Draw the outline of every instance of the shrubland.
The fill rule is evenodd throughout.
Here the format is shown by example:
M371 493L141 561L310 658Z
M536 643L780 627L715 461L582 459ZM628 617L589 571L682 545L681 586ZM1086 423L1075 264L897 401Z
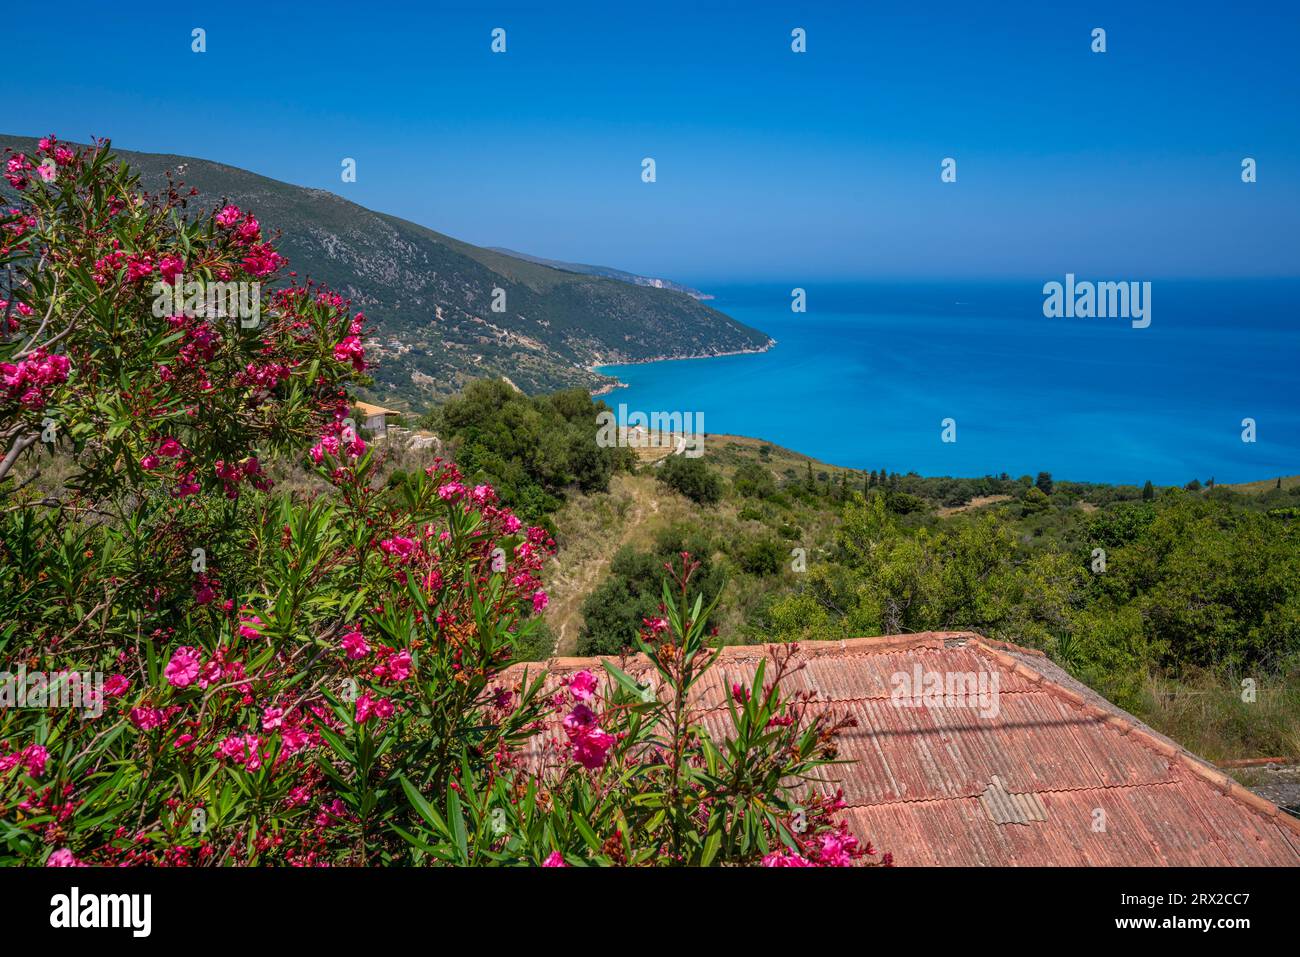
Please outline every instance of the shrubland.
M711 435L698 467L712 471L727 489L719 502L702 505L657 483L653 487L661 512L678 497L672 518L620 550L583 605L578 652L620 648L639 616L653 613L654 595L643 584L644 570L687 534L721 589L719 642L808 641L937 629L968 630L1043 650L1078 678L1172 736L1215 759L1300 754L1300 720L1288 706L1300 687L1300 485L1273 480L1245 490L1214 485L1212 480L1183 487L1108 486L1055 480L1049 475L955 479L835 469L754 440ZM566 527L579 524L574 508L561 511L556 522L563 542Z
M175 188L149 195L103 143L76 151L46 137L34 155L9 155L5 175L19 200L0 217L0 717L0 865L465 865L758 864L807 867L890 862L838 821L839 795L793 785L838 760L834 739L847 722L782 687L797 663L779 648L751 686L733 686L726 734L707 731L690 694L714 664L711 580L688 552L657 569L660 611L625 642L646 656L639 671L622 661L552 679L515 660L533 643L549 600L542 579L555 542L527 513L545 516L561 494L604 487L615 461L571 442L591 400L575 393L536 402L484 388L441 413L461 462L392 463L354 427L349 388L366 383L366 320L344 298L292 275L254 214L223 202L210 207ZM181 288L265 283L258 317L159 298L179 276ZM480 472L498 481L526 516L519 516Z

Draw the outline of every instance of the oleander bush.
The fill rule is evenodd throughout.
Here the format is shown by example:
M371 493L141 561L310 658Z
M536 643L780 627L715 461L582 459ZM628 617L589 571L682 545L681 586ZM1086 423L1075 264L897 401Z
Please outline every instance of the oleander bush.
M349 418L348 385L365 382L365 319L337 295L291 275L253 214L224 203L204 208L178 185L149 196L103 143L76 152L47 137L36 156L9 155L4 176L19 199L0 219L0 757L0 863L29 865L744 864L799 866L889 863L838 821L839 795L804 783L835 760L840 719L781 689L797 659L779 649L751 687L732 687L729 735L707 733L688 696L715 661L696 560L685 552L670 563L658 608L633 640L651 663L639 680L615 662L550 681L514 660L535 643L547 597L539 575L555 544L543 528L526 526L488 484L467 485L456 465L440 460L391 482ZM318 480L297 492L276 489L264 461L297 456ZM579 457L597 484L610 463ZM238 290L213 306L212 288Z

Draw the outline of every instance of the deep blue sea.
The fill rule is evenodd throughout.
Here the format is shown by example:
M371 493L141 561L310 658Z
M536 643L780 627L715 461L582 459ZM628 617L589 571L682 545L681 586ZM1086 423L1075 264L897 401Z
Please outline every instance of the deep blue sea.
M844 467L958 476L1049 471L1058 479L1122 483L1242 482L1300 473L1300 406L1296 392L1300 339L1300 280L1152 281L1150 327L1135 330L1127 319L1050 319L1043 316L1043 280L1031 282L961 282L914 284L807 284L807 313L791 312L791 285L702 286L717 297L709 304L779 340L769 353L601 367L629 385L603 397L613 408L625 402L629 410L703 412L705 432L755 436ZM1242 419L1255 419L1257 442L1242 442ZM956 421L956 442L941 442L942 421Z

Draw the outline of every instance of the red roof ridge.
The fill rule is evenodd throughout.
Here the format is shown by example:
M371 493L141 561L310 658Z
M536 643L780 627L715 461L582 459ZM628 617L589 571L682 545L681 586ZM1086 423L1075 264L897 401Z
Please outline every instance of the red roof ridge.
M974 647L1002 667L1122 735L1131 736L1143 746L1162 755L1196 775L1225 795L1272 822L1281 823L1300 837L1300 820L1236 782L1233 778L1157 732L1094 692L1096 699L1110 706L1105 708L1026 662L1021 656L1042 659L1047 666L1053 664L1042 651L986 637L972 631L928 631L918 633L797 642L800 657L843 656L894 652L915 649L942 650L949 647ZM543 672L564 672L600 667L603 660L617 664L620 656L554 657L544 661L515 664L509 671L536 664ZM768 657L773 643L725 646L720 649L719 663ZM641 652L628 657L624 663L635 671L650 667L649 659Z
M1030 667L1010 652L1035 654L1047 660L1043 653L1005 642L991 640L970 632L970 643L978 647L1004 667L1039 685L1046 691L1069 702L1078 710L1105 723L1109 727L1123 735L1130 735L1142 745L1169 758L1199 777L1219 791L1273 822L1281 823L1300 836L1300 820L1287 813L1275 804L1249 790L1228 775L1181 746L1165 738L1117 706L1113 710L1096 705L1077 692L1063 686L1050 677Z
M873 653L924 648L942 649L955 640L985 639L973 632L948 631L796 642L801 656L841 655L847 652ZM512 669L527 664L541 665L546 671L565 671L599 667L603 661L616 663L621 659L617 654L585 657L558 656L542 661L515 664ZM729 645L719 648L721 662L769 657L769 648L783 643L768 642L746 645ZM642 652L627 656L627 661L636 665L649 665L649 660ZM996 642L1029 654L1043 654L1034 650Z

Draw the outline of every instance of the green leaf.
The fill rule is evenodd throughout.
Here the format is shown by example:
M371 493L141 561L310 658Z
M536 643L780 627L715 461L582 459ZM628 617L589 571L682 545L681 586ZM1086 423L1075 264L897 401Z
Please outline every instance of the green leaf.
M447 811L451 829L451 836L459 855L458 861L463 864L469 862L467 833L463 817L460 797L454 789L449 789L447 797Z
M573 809L571 817L572 823L590 849L598 855L602 849L602 844L597 836L578 809Z

